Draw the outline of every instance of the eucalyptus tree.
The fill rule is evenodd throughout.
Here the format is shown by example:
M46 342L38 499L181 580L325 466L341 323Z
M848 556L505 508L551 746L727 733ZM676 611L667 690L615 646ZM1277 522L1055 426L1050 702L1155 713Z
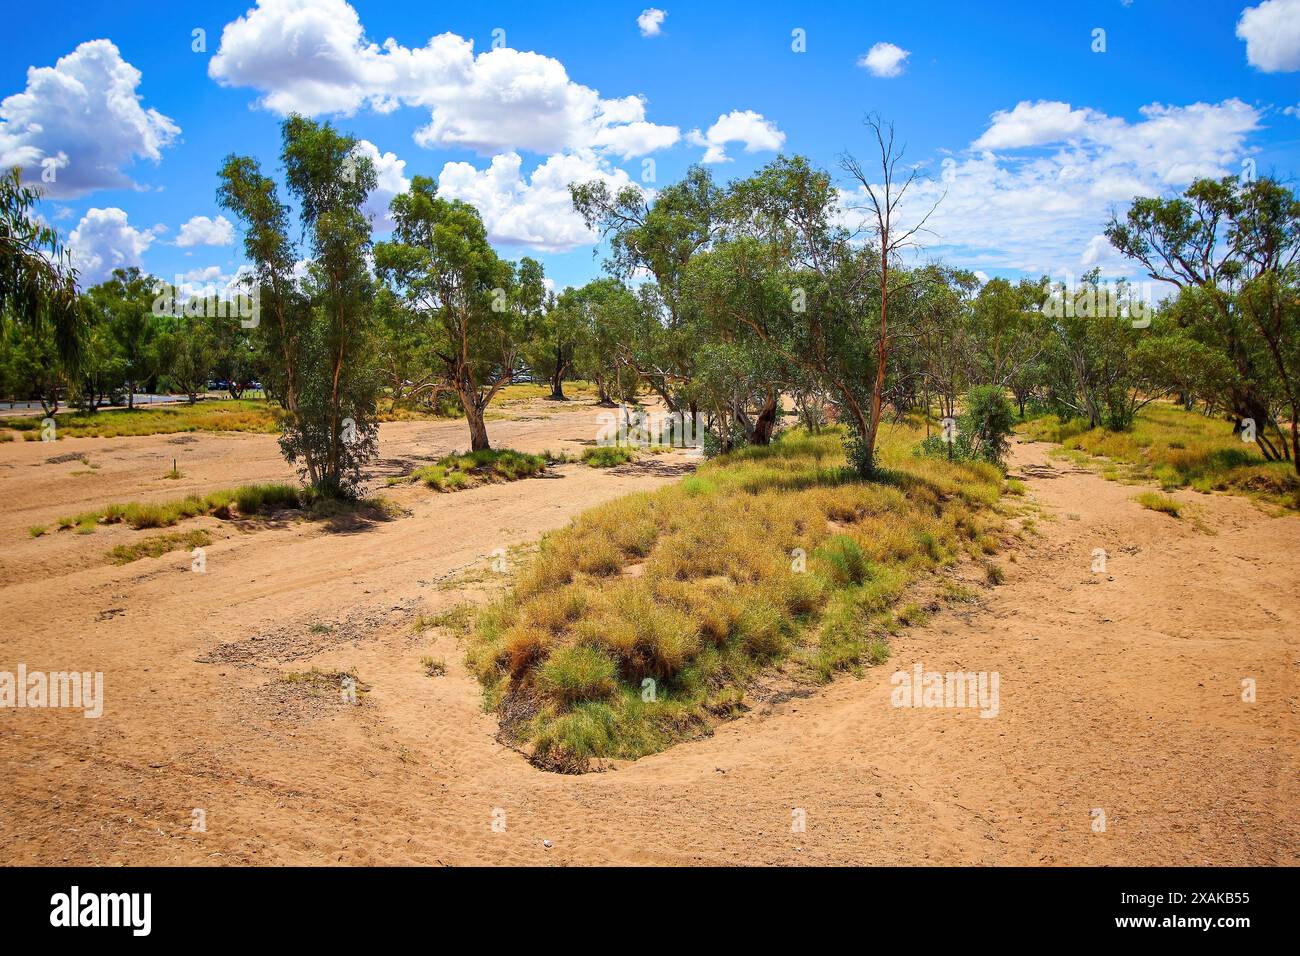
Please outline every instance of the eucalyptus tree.
M580 377L591 381L597 386L597 404L608 406L615 404L615 398L634 390L641 380L640 372L626 361L627 343L632 342L644 326L642 320L642 304L635 293L617 278L605 276L591 281L579 288L566 291L566 305L571 308L575 321L574 371Z
M159 282L136 267L115 269L107 280L89 289L86 294L87 303L106 327L122 363L122 371L127 393L128 408L134 409L135 394L155 378L160 369L159 337L162 330L161 317L153 313Z
M899 332L889 324L889 306L914 296L922 277L882 264L882 256L896 258L920 227L899 228L895 212L912 179L897 177L898 151L889 132L874 124L884 185L875 185L857 162L847 157L843 165L862 186L873 214L875 242L864 242L843 224L847 214L829 173L812 167L804 157L780 157L747 179L731 184L731 235L754 240L734 247L735 268L746 284L778 283L783 295L764 294L764 308L753 308L754 294L744 292L730 310L730 317L750 328L759 339L793 366L813 374L834 399L850 429L848 456L859 474L867 477L875 471L875 449L890 372L890 357Z
M1113 217L1105 233L1114 247L1143 266L1152 279L1177 288L1181 302L1177 317L1194 342L1215 352L1233 368L1220 400L1243 430L1255 423L1254 438L1266 460L1291 459L1300 470L1300 321L1296 310L1297 258L1300 253L1300 205L1293 192L1269 177L1244 183L1235 176L1218 180L1200 179L1191 184L1180 197L1169 199L1147 197L1136 199L1123 218ZM1290 441L1282 432L1278 411L1281 406L1290 408Z
M0 332L11 323L26 324L39 338L48 328L58 359L70 368L74 368L80 356L82 336L87 319L83 301L78 292L78 275L68 251L60 240L55 229L44 222L34 211L40 196L38 189L22 185L20 168L14 167L0 177Z
M572 205L588 225L609 241L611 254L605 266L612 275L627 280L644 273L654 277L662 310L658 324L663 334L643 335L625 352L624 361L635 367L649 387L659 394L670 411L678 411L694 372L694 355L703 343L689 299L683 293L683 280L693 258L713 245L724 224L724 194L704 167L692 166L682 180L664 188L652 197L632 184L616 192L601 180L570 185Z
M395 293L429 341L440 387L458 395L466 414L473 451L490 448L484 413L499 390L514 380L532 324L541 314L545 298L542 267L527 257L517 267L498 257L488 241L480 214L471 204L439 197L434 179L417 175L407 192L393 198L390 211L395 222L392 241L375 245L376 271Z
M253 268L250 280L258 295L257 329L270 389L285 407L280 444L284 455L314 487L328 495L354 495L360 484L362 466L377 452L376 398L379 380L373 365L373 282L366 262L371 250L370 223L362 207L377 181L371 161L355 149L356 141L329 126L294 114L282 124L282 155L288 189L297 203L308 256L303 259L290 235L290 208L280 201L275 181L263 174L255 158L231 156L223 164L217 202L237 215L244 226L244 248Z

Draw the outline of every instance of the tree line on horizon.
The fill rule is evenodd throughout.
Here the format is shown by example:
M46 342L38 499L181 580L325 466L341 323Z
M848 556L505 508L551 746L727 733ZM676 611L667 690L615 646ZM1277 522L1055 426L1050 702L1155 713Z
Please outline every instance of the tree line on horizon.
M672 414L700 416L710 452L772 441L787 396L803 425L816 430L830 415L845 425L848 460L862 478L876 473L876 438L885 419L913 413L960 420L960 454L994 453L1011 414L1044 411L1116 431L1130 429L1140 408L1165 396L1233 422L1268 461L1290 461L1300 474L1300 201L1277 179L1200 179L1175 198L1139 198L1105 230L1111 244L1172 294L1158 303L1145 302L1127 282L1107 283L1095 269L1073 288L1040 279L980 281L974 272L906 255L924 232L928 213L903 222L917 170L903 166L892 128L870 118L873 161L869 166L848 155L839 164L856 191L842 193L830 173L801 156L780 156L751 175L722 185L699 165L653 195L596 181L571 185L572 206L609 247L603 275L577 288L548 292L542 264L526 256L513 263L493 250L479 212L469 203L440 196L434 179L419 175L391 202L392 234L377 242L363 207L377 180L371 162L334 126L294 115L282 123L282 183L251 157L230 155L219 169L218 203L239 219L259 309L256 326L213 308L158 314L159 281L131 268L81 292L66 249L33 212L38 196L13 173L0 181L0 393L88 410L142 387L162 385L195 398L213 378L229 382L236 398L245 384L259 380L279 410L282 452L312 486L328 494L353 495L364 465L376 452L379 401L441 407L466 416L471 450L489 449L486 409L504 386L525 379L548 384L557 401L571 379L592 381L600 403L633 405L650 393Z

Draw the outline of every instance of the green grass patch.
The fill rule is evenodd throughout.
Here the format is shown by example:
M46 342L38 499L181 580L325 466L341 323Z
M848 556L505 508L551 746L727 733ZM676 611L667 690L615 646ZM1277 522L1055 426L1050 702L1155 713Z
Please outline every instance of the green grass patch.
M996 466L913 456L910 449L924 436L911 426L897 426L881 439L882 482L857 481L846 466L838 431L787 433L771 446L746 448L709 462L683 482L600 505L544 539L537 554L523 566L510 592L480 614L470 640L467 662L485 688L485 704L499 714L504 735L548 769L581 771L592 758L636 758L697 734L743 707L745 690L762 672L779 667L796 682L818 682L886 660L890 630L924 618L914 605L893 610L916 579L955 565L972 551L983 555L1003 521L995 508L1004 480Z
M1291 509L1300 510L1300 480L1290 462L1266 462L1255 444L1241 441L1230 422L1196 413L1166 402L1156 402L1141 410L1131 430L1116 433L1102 428L1090 429L1079 419L1065 422L1050 414L1028 422L1017 431L1029 439L1061 443L1070 458L1082 466L1098 466L1095 456L1111 460L1101 466L1106 479L1131 482L1158 481L1165 492L1188 487L1204 493L1216 491L1247 495Z
M549 384L529 383L519 383L506 386L497 392L495 402L506 403L550 398L551 388ZM597 391L595 385L585 381L565 381L562 388L567 399L588 401L596 399Z
M184 532L172 532L151 536L140 541L115 547L106 554L107 563L117 565L124 565L146 557L157 557L170 552L180 550L189 550L211 544L211 536L206 530L197 529Z
M632 447L612 446L598 446L585 449L581 455L582 463L594 468L608 468L626 464L636 459L637 453Z
M208 494L197 494L155 503L132 502L106 506L97 511L86 511L59 519L60 532L73 527L83 534L93 532L101 524L126 524L137 530L145 528L169 528L185 519L209 514L217 518L250 518L262 512L283 509L317 510L317 505L326 505L310 489L284 484L241 485Z
M55 415L58 437L107 437L138 436L199 431L274 432L276 428L275 408L271 403L261 400L244 399L204 401L191 405L187 404L158 407L144 406L134 409L106 409L91 413L76 411L60 412ZM12 429L21 433L26 440L39 440L42 416L0 417L0 429Z
M1181 516L1181 506L1179 502L1167 495L1158 492L1148 491L1135 496L1135 499L1142 507L1170 515L1176 518Z
M418 482L439 491L450 492L488 483L513 481L536 476L546 469L548 462L547 456L524 453L508 449L488 449L478 451L448 455L434 464L418 468L407 476L389 480L389 484L412 483Z

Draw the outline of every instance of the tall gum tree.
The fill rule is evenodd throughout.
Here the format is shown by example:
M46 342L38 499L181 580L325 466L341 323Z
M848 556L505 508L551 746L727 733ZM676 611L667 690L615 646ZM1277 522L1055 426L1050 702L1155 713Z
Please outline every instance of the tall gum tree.
M377 452L376 399L379 381L373 366L374 287L366 262L371 248L370 223L362 208L377 179L371 161L356 152L356 141L324 124L294 114L282 124L282 154L288 188L297 201L304 235L310 252L301 281L297 276L297 251L289 235L288 208L279 201L275 185L250 157L229 156L222 167L218 201L237 215L245 228L245 250L252 263L261 301L258 325L272 389L286 408L280 440L283 453L319 491L332 496L352 496L360 485L362 465Z
M465 411L473 450L490 449L484 413L498 391L514 379L531 324L539 318L546 298L541 265L525 257L517 267L498 257L488 242L480 214L471 204L439 197L434 179L417 175L408 191L392 199L393 240L375 245L376 271L429 333L433 354L440 367L441 387L456 392Z

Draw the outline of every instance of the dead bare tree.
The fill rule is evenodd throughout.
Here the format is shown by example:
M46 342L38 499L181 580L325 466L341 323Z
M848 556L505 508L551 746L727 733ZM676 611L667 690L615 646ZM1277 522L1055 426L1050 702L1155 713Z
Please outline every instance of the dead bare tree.
M905 148L897 146L893 124L885 124L874 114L866 118L865 123L874 135L879 153L881 182L875 182L856 158L848 154L841 157L840 166L866 193L869 203L849 208L865 212L874 222L873 227L879 251L880 322L876 361L876 371L870 405L870 420L862 451L866 463L874 462L875 446L879 428L891 342L889 311L891 295L904 290L917 281L924 281L923 276L914 277L895 290L890 287L891 260L895 260L903 249L918 246L915 237L921 231L944 197L940 196L920 219L910 227L896 225L895 214L918 176L918 167L912 166L900 180L899 167Z

